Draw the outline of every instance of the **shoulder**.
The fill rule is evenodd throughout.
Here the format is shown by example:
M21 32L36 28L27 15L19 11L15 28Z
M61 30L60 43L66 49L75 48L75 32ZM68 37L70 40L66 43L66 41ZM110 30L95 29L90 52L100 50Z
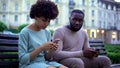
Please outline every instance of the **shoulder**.
M24 37L30 34L31 34L31 32L29 28L28 27L27 25L26 27L25 27L21 30L19 34L20 36L24 36Z
M60 26L62 27L58 27L55 31L56 32L62 32L67 28L64 26Z
M85 29L81 29L80 31L82 34L83 35L87 36L87 31L86 33Z
M42 30L46 33L50 33L50 30L46 29Z
M28 26L24 27L20 32L20 34L23 34L28 32Z

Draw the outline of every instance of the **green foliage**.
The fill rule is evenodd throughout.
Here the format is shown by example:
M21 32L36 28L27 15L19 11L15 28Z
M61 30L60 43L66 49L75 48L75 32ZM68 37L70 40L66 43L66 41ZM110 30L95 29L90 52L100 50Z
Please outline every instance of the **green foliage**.
M18 29L19 32L26 26L29 24L23 24L19 26Z
M116 53L108 52L108 56L111 60L113 64L117 64L120 63L120 53Z
M18 33L18 29L11 29L13 28L6 30L9 31L13 33Z
M51 36L53 36L54 30L52 29L48 30L51 32Z
M111 60L113 64L115 64L120 63L120 45L107 44L105 44L105 46L108 56Z
M0 32L4 31L4 30L8 29L7 26L7 25L0 21Z

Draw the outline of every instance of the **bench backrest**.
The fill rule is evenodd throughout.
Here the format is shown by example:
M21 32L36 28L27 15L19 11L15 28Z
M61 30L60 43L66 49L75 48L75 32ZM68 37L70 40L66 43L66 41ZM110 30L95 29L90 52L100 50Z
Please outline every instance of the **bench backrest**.
M93 40L95 41L91 40L88 42L90 43L90 47L92 47L96 49L99 49L100 51L100 55L107 55L106 50L104 44L104 42L100 40Z
M0 34L0 67L5 68L3 67L8 68L14 68L12 67L17 68L18 68L18 63L19 65L18 58L18 35L4 34Z
M0 34L0 67L6 67L10 68L10 67L14 68L18 68L19 64L18 66L19 63L18 58L18 35L4 34ZM103 41L93 40L95 41L89 41L91 47L93 47L100 50L100 55L106 55L106 53Z

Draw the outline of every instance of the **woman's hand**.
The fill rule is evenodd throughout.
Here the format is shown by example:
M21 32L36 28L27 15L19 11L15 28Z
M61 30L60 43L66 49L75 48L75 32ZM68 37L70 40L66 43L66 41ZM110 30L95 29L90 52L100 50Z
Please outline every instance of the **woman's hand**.
M51 42L46 42L48 43L44 43L43 46L41 46L43 50L47 50L54 51L57 49L58 45L57 43Z

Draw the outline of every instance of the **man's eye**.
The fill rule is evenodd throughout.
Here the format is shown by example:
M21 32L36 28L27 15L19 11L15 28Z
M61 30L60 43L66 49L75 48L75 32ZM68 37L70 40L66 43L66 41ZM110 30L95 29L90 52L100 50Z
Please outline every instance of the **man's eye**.
M46 22L48 20L44 19L42 21Z
M74 18L75 19L71 19L74 21L78 20Z

